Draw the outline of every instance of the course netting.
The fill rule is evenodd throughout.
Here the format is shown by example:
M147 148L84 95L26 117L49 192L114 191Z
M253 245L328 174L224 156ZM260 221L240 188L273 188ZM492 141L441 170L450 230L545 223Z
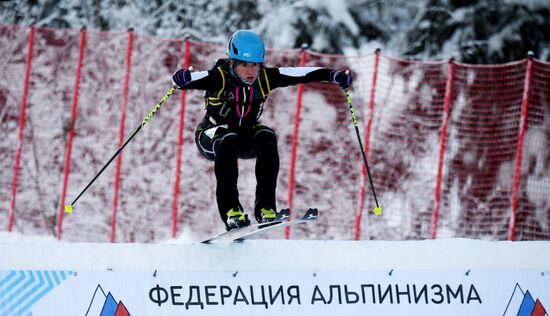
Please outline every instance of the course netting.
M354 78L351 93L376 191L383 212L381 217L371 213L374 203L344 93L338 86L327 83L308 84L274 90L265 105L262 122L277 130L281 163L277 196L278 206L299 210L317 206L321 213L319 224L286 230L285 238L348 239L382 239L395 240L452 237L521 240L550 240L550 65L533 57L503 65L469 65L450 60L438 62L405 60L377 53L355 56L325 55L303 50L268 50L268 66L317 66L351 70ZM212 163L201 158L194 146L194 130L204 113L201 91L178 91L169 99L136 138L75 205L75 212L67 217L62 206L75 197L172 85L171 74L180 67L193 66L195 70L209 69L216 59L225 57L225 45L178 39L163 39L128 33L112 33L0 25L0 48L2 72L0 78L0 221L6 230L32 234L55 234L59 239L97 241L158 241L190 231L201 238L223 229L215 204L215 182ZM239 187L242 205L252 211L254 199L254 161L240 161Z

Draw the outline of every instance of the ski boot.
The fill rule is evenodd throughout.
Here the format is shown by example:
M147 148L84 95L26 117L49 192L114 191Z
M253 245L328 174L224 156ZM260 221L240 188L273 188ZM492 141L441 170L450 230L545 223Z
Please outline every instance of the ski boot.
M269 208L262 208L259 213L259 214L256 215L256 220L257 218L258 223L263 224L267 224L274 221L277 215L277 214L273 209Z
M226 229L228 231L232 229L248 226L250 225L250 220L248 219L248 215L243 213L242 209L240 207L236 207L231 209L227 212Z

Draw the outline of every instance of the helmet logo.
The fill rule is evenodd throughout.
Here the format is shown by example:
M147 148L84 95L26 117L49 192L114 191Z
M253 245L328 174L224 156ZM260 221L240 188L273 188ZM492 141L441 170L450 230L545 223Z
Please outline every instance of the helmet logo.
M244 58L245 57L251 57L251 53L249 52L244 53L242 54Z

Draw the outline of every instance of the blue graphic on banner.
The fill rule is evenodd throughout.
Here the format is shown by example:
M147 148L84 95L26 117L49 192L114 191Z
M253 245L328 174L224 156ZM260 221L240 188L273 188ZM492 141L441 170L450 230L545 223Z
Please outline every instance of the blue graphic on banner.
M101 313L100 316L110 316L115 315L118 305L111 293L108 293L108 295L106 299Z
M535 301L532 297L528 290L524 296L518 315L523 316L530 316L535 307Z
M505 312L503 316L549 316L545 309L543 305L539 300L535 300L529 291L524 291L517 283L513 292Z
M130 314L126 307L122 301L117 302L113 295L109 292L106 294L102 287L98 284L91 299L90 304L86 313L85 316L130 316Z
M28 312L24 315L32 315L30 308L45 295L63 282L69 276L74 273L71 271L24 271L18 270L16 271L6 271L0 272L0 315L20 315Z

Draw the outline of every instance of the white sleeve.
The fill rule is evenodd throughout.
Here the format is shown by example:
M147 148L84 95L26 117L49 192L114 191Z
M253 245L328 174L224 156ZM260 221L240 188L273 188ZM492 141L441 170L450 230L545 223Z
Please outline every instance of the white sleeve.
M194 81L199 80L207 76L208 76L208 71L199 71L197 72L192 72L191 75L191 81Z
M305 76L310 73L316 70L321 69L321 67L280 67L282 68L278 68L280 74L283 75L294 77L300 77Z

